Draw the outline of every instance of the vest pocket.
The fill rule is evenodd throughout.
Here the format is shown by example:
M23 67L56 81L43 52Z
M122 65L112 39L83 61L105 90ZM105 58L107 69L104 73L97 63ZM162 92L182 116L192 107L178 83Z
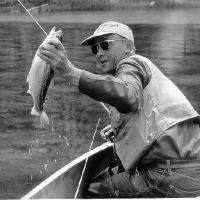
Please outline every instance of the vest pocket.
M166 169L154 168L152 169L147 169L147 173L148 179L149 179L154 182L154 186L156 186L165 179L168 175L168 174Z
M198 190L184 190L177 187L173 185L169 185L169 192L167 197L172 197L172 198L176 197L180 198L180 197L184 198L185 197L196 197L200 196L200 189Z
M152 110L146 118L146 126L148 130L148 135L145 137L147 137L146 140L147 144L152 143L157 134L156 120L158 117L158 111L154 108L152 108Z

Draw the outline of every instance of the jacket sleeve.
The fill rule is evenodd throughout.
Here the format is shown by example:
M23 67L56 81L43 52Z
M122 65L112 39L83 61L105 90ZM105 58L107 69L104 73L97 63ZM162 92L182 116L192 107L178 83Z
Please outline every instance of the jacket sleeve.
M143 68L140 64L136 62L137 63L126 63L122 64L118 67L117 72L115 77L108 75L105 76L93 74L87 71L82 71L79 81L79 91L87 95L96 100L101 101L110 105L116 108L119 112L124 114L131 112L135 112L138 110L141 93L143 89L150 80L150 76L147 71L143 69Z

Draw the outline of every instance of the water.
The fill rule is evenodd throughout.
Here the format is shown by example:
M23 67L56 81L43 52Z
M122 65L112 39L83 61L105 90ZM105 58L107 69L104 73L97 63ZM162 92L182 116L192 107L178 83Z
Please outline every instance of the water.
M98 131L108 123L108 118L104 110L99 103L78 92L75 88L69 86L61 79L55 77L55 84L48 91L45 109L51 120L50 125L43 127L39 125L39 120L29 114L32 106L32 100L30 96L26 94L27 88L26 79L35 51L43 40L45 36L31 20L24 15L15 13L8 15L0 14L0 119L0 198L19 198L41 181L51 174L83 153L88 151L92 138L93 133L99 117L102 117ZM129 24L134 31L136 47L139 54L146 56L152 60L168 77L176 83L190 101L195 108L200 112L200 107L199 103L200 95L199 87L200 79L200 12L197 10L161 10L156 10L145 11L88 12L66 13L35 16L47 32L55 25L63 30L64 34L63 43L68 51L69 57L76 66L96 73L94 66L95 61L88 49L79 45L84 38L91 34L100 22L111 19L123 22ZM102 143L102 141L98 134L95 139L94 147Z

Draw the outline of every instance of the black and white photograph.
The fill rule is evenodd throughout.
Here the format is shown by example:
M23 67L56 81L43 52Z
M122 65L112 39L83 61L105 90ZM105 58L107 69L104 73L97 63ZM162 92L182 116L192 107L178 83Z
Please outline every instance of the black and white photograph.
M0 188L0 199L131 199L144 198L148 199L161 198L200 198L200 9L200 0L0 0Z

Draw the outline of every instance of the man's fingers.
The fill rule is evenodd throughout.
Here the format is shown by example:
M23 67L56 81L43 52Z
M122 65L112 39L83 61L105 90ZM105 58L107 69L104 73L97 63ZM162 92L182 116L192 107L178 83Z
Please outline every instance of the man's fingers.
M65 52L65 49L61 42L57 39L52 39L48 41L47 44L52 45L54 45L56 49L61 51Z
M105 137L107 138L111 137L111 136L113 133L113 129L108 130L110 131L105 132Z
M44 51L46 50L51 52L56 55L58 55L58 50L54 47L56 46L46 43L48 44L43 44L40 48L39 46L39 50L43 52Z
M39 52L36 54L43 60L48 63L51 63L51 59L47 56L43 54L42 54Z
M49 64L54 71L54 72L58 73L58 71L54 66L54 62L53 64L54 60L53 60L49 57L46 55L41 53L37 53L38 56L47 63Z
M113 134L113 130L111 126L112 125L109 125L107 126L103 129L101 130L100 134L103 139L109 139Z
M48 58L52 61L56 59L56 55L50 51L48 50L42 49L40 52L39 50L37 54L40 55L38 56L43 55Z
M104 139L106 139L105 134L102 132L100 132L101 137Z
M107 125L106 127L101 130L104 132L105 132L109 130L110 129L112 129L111 125Z

